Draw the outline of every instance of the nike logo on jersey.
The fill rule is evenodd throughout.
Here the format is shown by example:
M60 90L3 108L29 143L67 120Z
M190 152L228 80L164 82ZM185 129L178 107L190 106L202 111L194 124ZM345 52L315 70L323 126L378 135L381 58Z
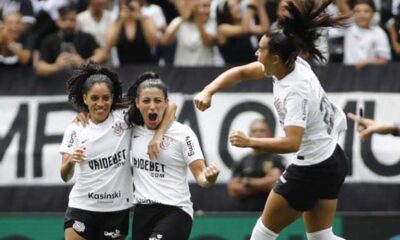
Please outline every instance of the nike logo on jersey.
M140 136L134 135L133 138L138 138Z
M86 142L90 139L86 139L82 141L81 140L81 144L87 143Z

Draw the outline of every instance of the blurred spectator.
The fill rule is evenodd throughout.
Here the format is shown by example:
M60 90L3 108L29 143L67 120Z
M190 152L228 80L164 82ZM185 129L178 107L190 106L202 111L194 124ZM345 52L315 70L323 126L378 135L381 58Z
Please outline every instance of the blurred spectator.
M211 0L183 0L185 4L181 6L181 16L174 19L168 27L163 37L162 42L165 45L171 44L176 40L177 44L175 53L174 66L199 66L214 65L213 46L216 41L216 23L210 17L210 10Z
M105 50L99 47L93 36L76 30L76 23L77 13L74 6L68 5L60 9L60 17L57 21L57 26L59 27L59 31L46 37L42 43L40 50L40 58L36 66L36 73L41 76L46 76L54 74L65 69L76 67L83 63L85 60L89 59L97 63L102 63L108 58Z
M397 12L397 14L387 22L386 26L388 30L390 38L390 43L391 41L392 49L394 54L394 58L397 62L398 61L400 60L400 11ZM400 9L400 3L398 7Z
M0 3L1 14L2 16L6 16L10 14L11 13L17 12L21 13L22 17L21 19L22 25L22 33L24 33L29 30L29 29L35 22L36 21L35 16L31 2L31 0L1 0Z
M153 19L145 16L141 10L140 4L137 1L133 0L127 4L123 2L120 6L120 11L119 18L108 31L107 35L108 47L117 47L119 59L121 65L127 64L140 63L147 64L152 63L156 63L155 57L152 53L151 48L158 46L159 38L157 35L158 31Z
M98 44L102 47L106 47L106 33L107 29L113 22L111 11L107 10L108 4L108 0L89 0L88 9L78 14L77 21L77 29L81 31L92 35L96 40Z
M346 31L346 27L334 27L328 29L328 40L329 58L329 62L343 63L344 45L344 36ZM350 5L347 0L334 0L328 7L327 9L330 14L337 17L341 17L347 24L350 20L352 14Z
M251 62L255 60L255 48L252 44L251 37L255 35L260 36L268 31L269 25L269 20L262 1L260 0L251 0L243 16L240 6L240 0L227 0L218 6L217 11L218 35L218 39L219 49L226 63L229 64L241 63L242 64ZM254 19L256 15L260 19L259 24L255 24Z
M4 20L3 25L0 29L0 65L9 65L28 64L30 61L32 53L31 49L26 44L21 38L23 31L22 15L18 12L8 13L9 14L4 16Z
M30 43L35 49L39 49L42 40L48 35L58 30L56 23L57 19L59 19L59 9L64 6L68 5L74 0L48 0L44 1L36 0L31 0L34 12L36 16L36 21L31 30L28 37Z
M344 64L351 65L355 65L357 69L361 69L368 65L385 64L391 60L390 44L389 43L388 37L381 27L372 24L375 8L373 0L355 0L353 8L354 18L355 24L350 27L346 30L344 46Z
M283 159L280 155L268 153L260 149L254 148L251 153L243 158L234 166L232 179L227 183L228 192L231 197L238 199L240 202L240 211L262 211L269 193L272 188L284 170ZM267 138L272 137L272 133L266 120L262 119L258 119L253 121L250 127L250 137Z

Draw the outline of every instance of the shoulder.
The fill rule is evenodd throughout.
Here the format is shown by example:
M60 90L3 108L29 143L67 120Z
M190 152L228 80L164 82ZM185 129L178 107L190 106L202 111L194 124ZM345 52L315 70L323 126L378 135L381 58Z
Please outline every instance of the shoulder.
M78 133L82 131L85 127L84 127L80 124L74 122L72 123L71 124L67 126L65 133L69 133L73 132Z
M82 12L77 15L77 20L80 21L85 20L90 17L90 13L89 10L86 10Z
M375 36L378 38L387 37L386 32L381 28L383 27L378 26L374 26L371 28L374 33L374 35ZM379 34L379 36L376 36L375 34Z
M181 137L183 138L189 134L194 134L193 130L188 126L179 122L175 121L168 129L166 132L167 135L172 135L177 137Z

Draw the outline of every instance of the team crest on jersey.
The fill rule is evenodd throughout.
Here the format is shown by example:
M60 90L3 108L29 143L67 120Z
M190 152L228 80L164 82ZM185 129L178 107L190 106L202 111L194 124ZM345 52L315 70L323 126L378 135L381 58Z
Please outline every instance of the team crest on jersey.
M121 136L123 134L123 130L122 123L120 122L118 122L113 125L115 126L112 126L112 127L114 131L114 135L119 136Z
M269 160L265 160L267 161L264 161L262 165L262 170L263 168L264 173L268 173L273 167L273 162Z
M84 232L85 230L85 224L82 222L75 220L73 225L72 228L77 232Z
M162 141L160 145L161 149L166 150L171 144L174 140L171 138L167 136L164 136Z

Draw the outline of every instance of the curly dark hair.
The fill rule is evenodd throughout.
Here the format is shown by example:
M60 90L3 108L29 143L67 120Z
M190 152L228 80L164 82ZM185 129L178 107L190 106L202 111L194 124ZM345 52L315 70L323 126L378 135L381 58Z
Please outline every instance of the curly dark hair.
M88 108L84 102L83 99L84 94L95 84L100 83L106 83L110 89L112 93L113 97L113 102L111 106L111 110L118 108L123 107L122 102L122 87L118 77L117 73L106 67L91 62L87 62L89 63L82 64L67 81L66 86L66 91L68 95L68 101L73 105L76 110L81 111L88 111Z
M327 13L326 9L329 4L331 4L332 0L325 0L318 4L316 0L304 0L298 1L290 0L285 7L288 12L287 16L280 17L278 20L278 27L265 35L269 38L269 52L278 54L287 66L292 66L299 54L304 53L313 59L319 61L325 61L326 59L316 45L315 42L321 35L321 28L328 27L336 27L343 26L344 20L347 17L334 17Z
M161 79L159 75L155 72L150 71L141 74L138 78L129 88L126 95L126 100L129 105L129 109L125 114L125 121L131 128L135 125L143 125L144 121L139 109L137 107L135 102L141 91L146 88L150 88L154 87L160 89L163 93L166 99L168 98L168 89L165 83Z

